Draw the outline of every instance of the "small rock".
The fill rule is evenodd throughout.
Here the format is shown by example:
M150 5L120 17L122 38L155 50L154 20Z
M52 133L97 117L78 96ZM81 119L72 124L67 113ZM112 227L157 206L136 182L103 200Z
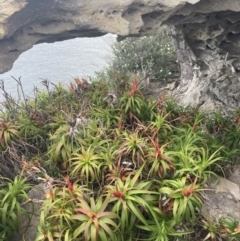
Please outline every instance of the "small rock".
M21 221L21 226L20 228L21 232L15 235L14 236L10 241L18 241L22 240L27 241L33 241L36 239L37 229L39 223L40 215L40 209L42 205L43 200L44 200L46 195L49 191L49 188L47 184L41 183L29 191L28 195L29 197L32 201L28 202L22 206L30 213L31 219L29 224L29 219L24 215L22 216Z
M240 195L239 186L235 183L225 178L221 177L217 178L212 176L208 181L208 186L207 184L206 189L204 192L204 204L202 210L202 215L208 220L214 221L218 221L220 217L229 215L233 217L240 222Z

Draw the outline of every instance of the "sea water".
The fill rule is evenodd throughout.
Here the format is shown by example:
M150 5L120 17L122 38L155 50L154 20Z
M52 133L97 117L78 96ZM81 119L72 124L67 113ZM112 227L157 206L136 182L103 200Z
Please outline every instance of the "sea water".
M0 80L4 80L4 86L6 90L13 98L17 98L18 94L17 88L17 84L13 77L17 79L21 78L22 85L26 96L33 97L33 90L36 86L40 90L45 88L41 83L44 79L56 84L60 82L67 86L75 77L84 78L88 79L88 76L94 76L95 71L100 70L109 64L112 58L112 45L116 40L116 35L108 34L101 37L87 38L77 38L60 42L39 44L34 46L29 50L21 54L14 64L12 69L4 74L0 74ZM1 89L0 91L0 101L4 100Z

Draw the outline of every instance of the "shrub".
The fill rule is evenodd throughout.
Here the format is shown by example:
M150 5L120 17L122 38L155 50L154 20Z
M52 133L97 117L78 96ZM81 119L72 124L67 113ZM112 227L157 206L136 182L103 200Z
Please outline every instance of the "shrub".
M179 68L173 46L170 37L167 35L165 26L162 26L153 36L135 37L129 37L120 42L115 43L113 46L113 60L109 67L104 70L98 73L98 77L103 77L104 73L108 76L113 76L115 72L126 73L133 73L137 74L142 77L145 81L149 80L156 81L164 81L172 77L175 72L179 72Z
M16 176L14 180L12 181L6 178L2 178L4 184L7 180L8 184L1 188L0 193L0 240L4 241L9 239L13 234L20 231L21 217L24 213L30 220L30 216L22 206L22 202L28 201L27 191L31 186L27 184L25 179L20 176Z

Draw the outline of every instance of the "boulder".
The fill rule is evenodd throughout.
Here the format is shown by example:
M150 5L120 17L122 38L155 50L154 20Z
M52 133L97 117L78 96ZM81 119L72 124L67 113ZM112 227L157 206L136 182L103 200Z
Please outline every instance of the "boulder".
M28 217L24 215L21 218L21 226L20 228L21 232L15 235L14 236L10 241L18 241L22 240L27 241L32 241L36 240L37 228L39 224L40 216L40 209L44 200L45 200L46 194L50 193L49 192L49 187L46 183L41 183L37 185L34 188L29 191L28 195L31 201L30 201L23 205L23 206L28 212L31 218L30 222Z
M203 204L202 214L206 220L217 221L222 217L231 216L240 222L240 167L238 167L227 179L222 177L216 178L217 177L212 177L208 180L208 184L206 185L206 189L203 194L204 206Z

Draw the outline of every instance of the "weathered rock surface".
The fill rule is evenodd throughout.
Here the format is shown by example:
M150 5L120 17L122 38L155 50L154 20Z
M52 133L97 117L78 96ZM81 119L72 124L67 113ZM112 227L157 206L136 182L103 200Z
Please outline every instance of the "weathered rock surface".
M22 52L30 48L35 44L43 42L51 42L78 37L89 36L99 36L108 33L115 33L121 36L136 35L146 34L158 29L162 22L168 18L176 11L188 2L192 4L200 0L187 0L189 1L177 0L173 1L165 0L152 1L146 0L122 0L118 1L106 0L70 0L66 1L62 0L0 0L0 74L10 69L13 63Z
M240 222L240 168L239 166L227 179L220 176L218 180L214 177L211 178L206 186L206 191L204 191L204 205L202 210L202 214L207 220L218 221L220 217L225 217L229 215L233 217Z
M40 214L40 209L42 205L42 203L45 199L47 193L49 193L49 187L46 183L42 183L37 185L34 188L29 191L28 195L29 197L32 201L28 202L29 203L24 204L24 208L30 213L30 216L31 220L29 224L29 218L25 216L22 216L21 221L21 225L20 229L22 232L14 236L11 240L12 241L19 241L23 240L28 241L32 241L36 240L37 228L39 224Z
M117 1L107 0L17 0L0 0L0 74L12 68L13 63L21 53L38 43L59 41L76 37L91 36L99 36L110 32L124 37L133 35L138 36L151 34L163 24L170 25L169 33L173 38L181 66L181 83L174 93L178 101L184 105L191 105L210 110L218 109L224 112L229 113L240 107L240 82L240 4L239 0L150 0L121 0Z
M240 87L239 83L240 77L240 60L238 50L238 42L237 38L238 34L236 28L240 23L236 18L236 13L229 11L225 12L218 12L210 13L204 17L205 21L198 23L174 26L171 26L169 31L173 38L181 64L181 83L174 93L178 102L184 105L198 106L205 110L214 111L218 110L226 114L230 114L240 108ZM236 11L239 11L239 2L236 5Z

